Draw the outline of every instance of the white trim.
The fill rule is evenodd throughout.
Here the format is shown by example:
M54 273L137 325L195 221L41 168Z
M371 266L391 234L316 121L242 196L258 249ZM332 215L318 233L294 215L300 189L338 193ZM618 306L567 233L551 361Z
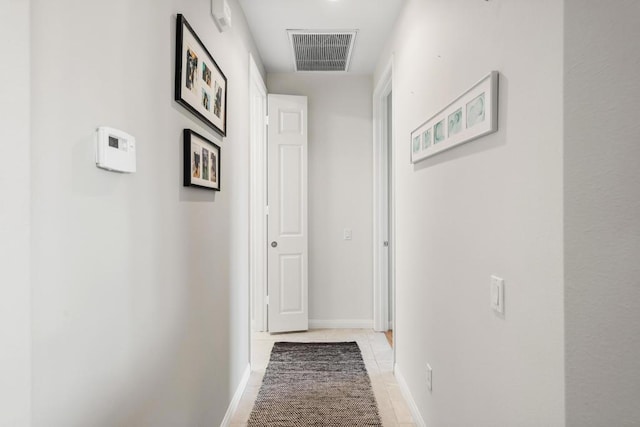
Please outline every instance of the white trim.
M393 241L389 241L389 248L384 248L383 242L393 237L393 232L389 232L388 203L389 198L388 177L388 150L393 147L393 138L388 142L388 113L387 98L392 89L393 67L393 56L381 76L374 91L373 100L373 239L373 269L374 331L385 331L389 329L389 270L389 255L393 261L392 252L395 245Z
M250 52L249 60L250 156L250 219L249 230L250 242L249 263L251 328L255 331L265 331L267 327L267 313L265 297L267 293L266 284L266 265L267 229L265 213L266 207L266 140L267 90L261 74Z
M309 328L312 329L372 329L373 323L372 319L309 319Z
M426 424L423 418L411 393L404 377L401 372L399 367L397 363L394 366L394 375L396 379L402 394L405 400L408 405L413 418L416 425L422 427L426 427Z
M231 421L239 404L250 378L251 370L250 364L248 364L245 370L238 386L230 403L223 419L220 425L222 427L226 427L230 426Z

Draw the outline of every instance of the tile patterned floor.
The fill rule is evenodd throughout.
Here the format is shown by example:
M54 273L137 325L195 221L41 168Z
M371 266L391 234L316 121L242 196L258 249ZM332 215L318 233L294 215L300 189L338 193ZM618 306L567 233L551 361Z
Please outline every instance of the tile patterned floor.
M413 418L392 372L392 351L384 334L365 329L319 329L306 332L270 335L266 333L255 333L252 340L252 371L249 382L231 422L231 427L245 426L258 393L268 362L273 343L277 341L305 341L309 342L356 341L361 349L363 359L370 377L383 425L387 427L414 426Z

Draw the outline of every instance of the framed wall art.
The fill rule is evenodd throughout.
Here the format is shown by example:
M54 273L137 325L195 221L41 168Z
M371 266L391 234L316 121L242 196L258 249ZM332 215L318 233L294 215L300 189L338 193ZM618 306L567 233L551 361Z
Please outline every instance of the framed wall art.
M451 103L431 117L411 133L411 162L415 163L423 159L483 136L498 131L498 71L492 71Z
M226 136L227 108L227 78L217 64L200 39L182 14L178 14L176 24L176 50L175 73L175 100L223 136Z
M195 132L189 129L183 129L184 149L184 164L183 169L184 179L183 186L193 186L216 191L220 191L220 168L221 164L220 159L220 147L216 144Z

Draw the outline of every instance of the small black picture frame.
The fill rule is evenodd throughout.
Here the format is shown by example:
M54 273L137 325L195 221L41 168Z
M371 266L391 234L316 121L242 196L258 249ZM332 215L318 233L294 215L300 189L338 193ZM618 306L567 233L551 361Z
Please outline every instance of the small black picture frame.
M182 14L178 14L176 21L176 47L175 70L175 100L200 119L222 136L226 136L227 110L227 78L193 29Z
M220 147L216 144L208 139L190 129L183 129L184 154L183 171L183 185L186 187L196 187L216 191L220 191L221 166L220 153Z

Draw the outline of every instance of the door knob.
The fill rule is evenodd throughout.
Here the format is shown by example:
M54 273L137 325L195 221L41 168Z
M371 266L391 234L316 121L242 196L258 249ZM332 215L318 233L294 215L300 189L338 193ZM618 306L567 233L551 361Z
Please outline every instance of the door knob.
M271 244L272 247L274 248L278 246L278 243L276 241L272 241Z

